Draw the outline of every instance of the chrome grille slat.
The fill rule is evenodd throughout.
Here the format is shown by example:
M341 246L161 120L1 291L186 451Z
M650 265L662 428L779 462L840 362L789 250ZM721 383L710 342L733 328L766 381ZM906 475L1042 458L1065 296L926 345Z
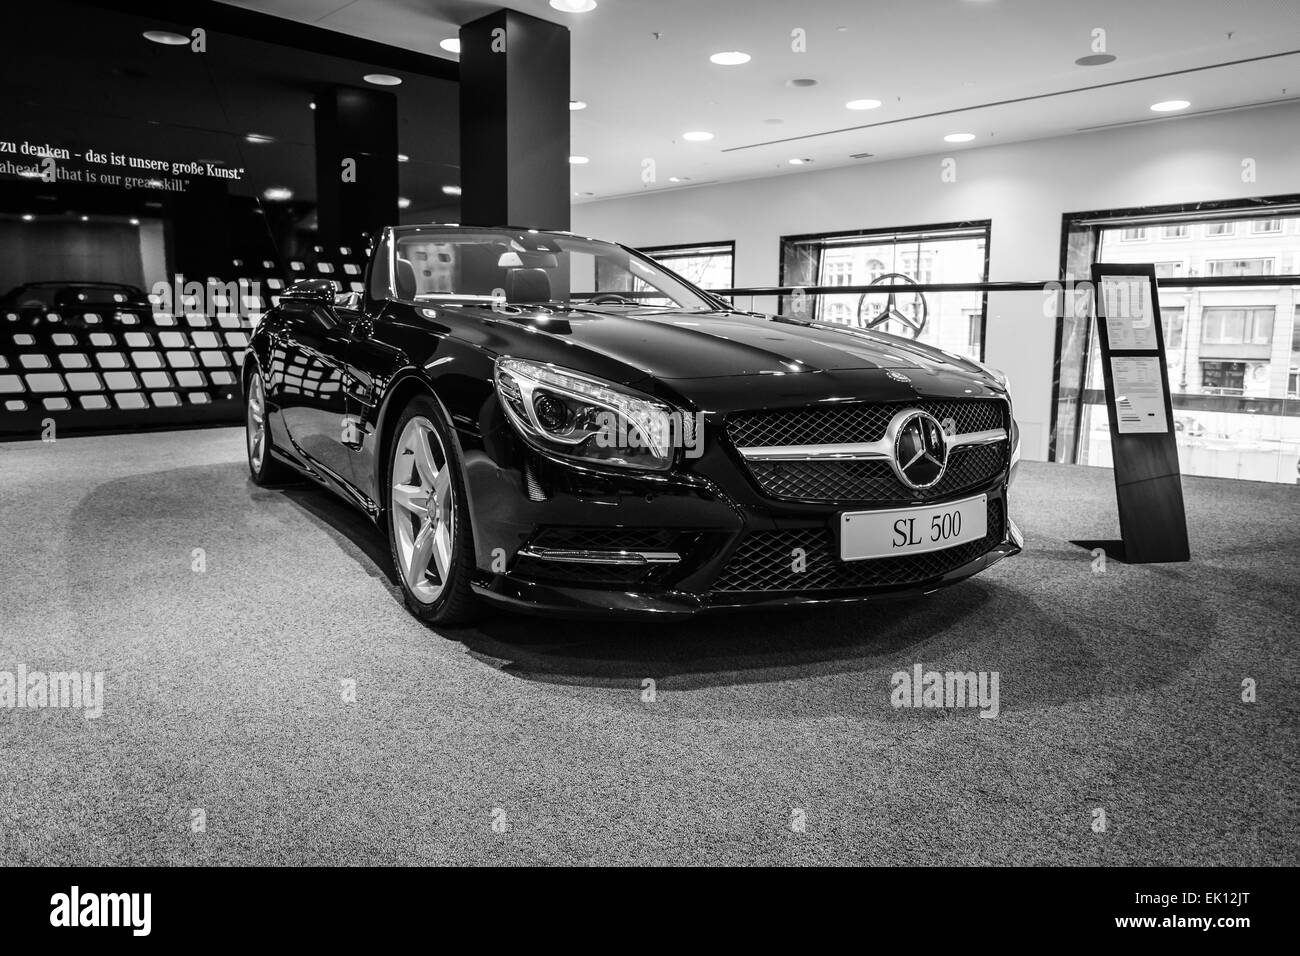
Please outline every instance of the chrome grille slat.
M1006 402L996 399L955 400L879 403L848 403L840 405L820 405L791 409L734 413L727 417L728 438L738 447L798 445L818 445L877 441L884 437L888 423L897 412L907 408L916 408L928 412L942 423L951 417L956 433L969 433L1008 427Z

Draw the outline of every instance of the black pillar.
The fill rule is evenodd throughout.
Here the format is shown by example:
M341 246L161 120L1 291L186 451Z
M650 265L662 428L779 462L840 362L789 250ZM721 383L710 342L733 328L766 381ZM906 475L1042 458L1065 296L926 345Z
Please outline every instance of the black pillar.
M384 91L347 87L334 87L316 95L315 125L318 234L323 245L357 245L362 234L373 236L386 225L396 224L398 191L396 97ZM354 176L345 176L344 160L355 161Z
M467 224L569 229L570 220L569 122L570 36L568 28L511 10L500 10L460 27L461 221Z

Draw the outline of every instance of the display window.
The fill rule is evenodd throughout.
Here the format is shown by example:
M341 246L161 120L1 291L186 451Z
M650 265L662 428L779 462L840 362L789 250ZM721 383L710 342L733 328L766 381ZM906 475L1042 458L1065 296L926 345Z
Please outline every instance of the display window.
M1287 197L1241 203L1066 216L1067 248L1066 274L1082 275L1091 261L1126 263L1156 262L1181 469L1186 474L1293 483L1300 460L1300 411L1293 374L1298 358L1297 298L1300 294L1295 274L1300 271L1300 203ZM1056 459L1109 467L1113 461L1096 337L1088 313L1062 315L1054 431Z
M986 282L988 277L989 222L976 222L941 226L782 237L782 286L825 290L806 296L808 317L824 322L896 334L982 361L987 304L984 291L933 291L927 285ZM905 286L906 292L875 292L866 287L874 285ZM855 290L842 293L826 291L827 287L848 286ZM784 302L782 311L797 311L798 303Z

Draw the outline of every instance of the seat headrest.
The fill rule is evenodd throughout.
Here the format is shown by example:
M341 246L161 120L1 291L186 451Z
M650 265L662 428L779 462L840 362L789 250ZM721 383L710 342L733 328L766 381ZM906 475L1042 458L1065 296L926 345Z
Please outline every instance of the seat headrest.
M418 286L415 270L413 265L409 260L398 257L396 263L395 287L398 298L404 300L413 300L417 294Z
M513 269L507 272L505 290L507 303L536 303L549 301L551 297L551 285L548 273L543 268L533 268L529 269Z

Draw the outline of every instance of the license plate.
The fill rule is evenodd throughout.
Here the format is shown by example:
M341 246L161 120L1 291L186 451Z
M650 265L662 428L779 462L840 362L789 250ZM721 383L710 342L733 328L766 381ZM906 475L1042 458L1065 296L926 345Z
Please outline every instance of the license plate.
M984 538L987 532L987 495L950 503L881 511L846 512L840 515L840 558L845 562L938 551Z

